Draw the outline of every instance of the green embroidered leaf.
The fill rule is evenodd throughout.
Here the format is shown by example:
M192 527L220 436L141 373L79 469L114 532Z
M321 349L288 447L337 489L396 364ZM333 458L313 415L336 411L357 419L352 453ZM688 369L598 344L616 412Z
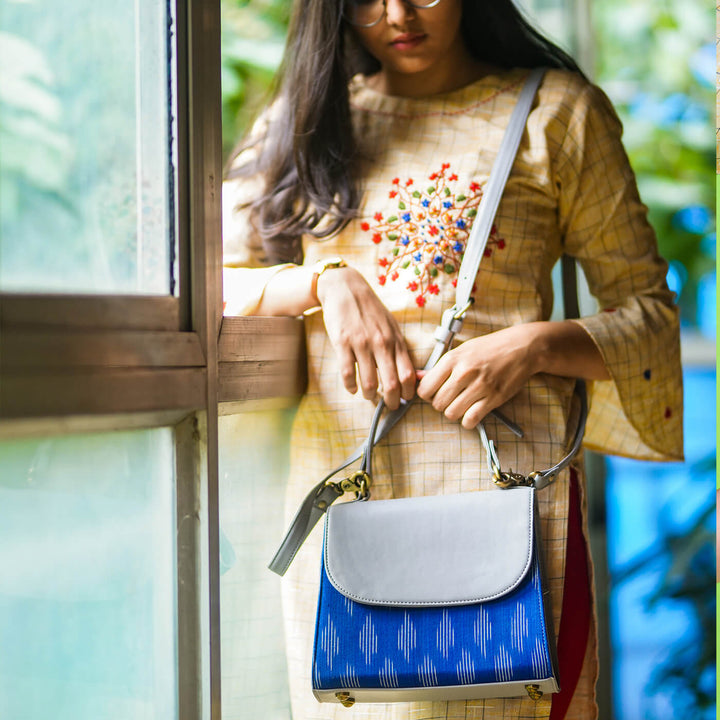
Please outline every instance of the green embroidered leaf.
M451 192L449 188L447 186L444 190L445 195L446 197L451 195Z
M467 212L467 216L471 218L475 217L477 214L477 210L475 209L471 209Z
M387 222L390 223L397 222L398 218L395 214L387 219Z
M419 276L421 273L420 269L417 267L415 267L414 272L416 276Z
M414 198L420 198L421 196L421 194L418 190L414 191L412 195L413 195Z
M452 274L455 270L455 266L449 263L446 263L444 267L444 271L448 274Z
M438 271L436 267L431 267L429 271L430 275L433 277L437 277L438 275Z
M410 264L410 260L406 260L401 264L401 268L403 269L406 269Z
M406 205L404 202L400 201L398 204L399 209L404 210L406 209Z
M462 201L466 200L466 196L463 194L461 194L456 197L457 201Z
M431 195L431 194L435 193L436 189L435 187L431 186L429 186L426 192Z
M399 248L397 247L395 247L394 249L393 247L392 254L395 256L397 256L399 252Z
M388 239L392 241L395 241L400 236L396 233L388 233Z

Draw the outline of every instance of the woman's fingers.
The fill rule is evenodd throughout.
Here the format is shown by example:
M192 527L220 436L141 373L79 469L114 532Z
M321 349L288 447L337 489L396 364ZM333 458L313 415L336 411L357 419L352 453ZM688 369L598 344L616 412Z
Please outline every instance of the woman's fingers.
M415 394L416 377L414 366L404 342L395 338L391 346L386 346L378 350L376 357L378 372L383 400L390 410L394 410L399 406L401 398L409 401Z
M512 398L534 372L527 349L528 333L520 325L466 341L443 356L435 367L424 374L417 388L417 394L450 420L461 421L464 427L472 428L490 412Z
M345 388L349 393L354 394L357 392L356 365L356 360L354 354L347 345L340 345L336 348L340 370L341 378Z
M415 384L415 370L408 350L398 324L361 275L349 267L330 273L323 283L321 299L328 336L337 353L344 386L352 393L356 392L358 379L364 398L374 399L380 384L384 401L392 409L397 408L401 398L409 400L414 396Z

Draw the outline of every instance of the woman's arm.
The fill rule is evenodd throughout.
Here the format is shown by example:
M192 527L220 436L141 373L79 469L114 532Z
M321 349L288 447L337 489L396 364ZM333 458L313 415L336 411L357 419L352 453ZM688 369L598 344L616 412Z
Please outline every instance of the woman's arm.
M469 339L444 355L433 369L424 374L417 389L418 395L451 420L462 420L462 425L469 429L475 427L490 411L498 407L515 395L531 376L541 373L595 380L606 380L610 377L598 348L583 327L571 320L527 323L511 327L480 337Z
M360 273L350 266L328 269L317 278L317 299L312 294L313 266L290 266L272 277L266 286L261 300L253 314L297 316L321 303L327 335L338 356L344 386L351 394L357 392L359 379L363 396L368 399L374 399L380 385L384 401L391 410L397 408L401 398L409 400L415 395L416 372L397 321L385 307Z

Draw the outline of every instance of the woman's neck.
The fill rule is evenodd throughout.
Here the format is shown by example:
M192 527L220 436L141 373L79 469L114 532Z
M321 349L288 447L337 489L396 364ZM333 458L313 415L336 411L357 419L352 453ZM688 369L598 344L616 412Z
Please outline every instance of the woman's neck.
M384 68L374 75L368 78L367 83L370 88L380 93L393 96L414 97L427 97L450 92L464 87L490 74L497 72L497 68L476 60L468 55L461 63L448 63L438 66L434 66L426 71L419 73L394 73Z

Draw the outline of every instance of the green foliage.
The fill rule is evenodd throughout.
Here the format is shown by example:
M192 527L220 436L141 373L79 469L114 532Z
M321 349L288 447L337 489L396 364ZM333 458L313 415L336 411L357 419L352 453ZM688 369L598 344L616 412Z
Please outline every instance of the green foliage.
M273 79L281 61L289 17L290 0L221 0L222 22L222 96L223 118L223 151L226 159L230 156L232 149L269 97Z
M714 257L702 240L714 229L714 189L710 181L715 166L715 149L710 129L714 112L715 52L707 31L713 26L715 7L709 0L606 0L593 6L597 43L598 81L607 90L621 117L625 129L624 142L637 177L642 198L649 208L649 217L657 233L661 253L687 270L687 282L680 301L684 320L694 324L696 313L696 291L699 278L714 269Z

